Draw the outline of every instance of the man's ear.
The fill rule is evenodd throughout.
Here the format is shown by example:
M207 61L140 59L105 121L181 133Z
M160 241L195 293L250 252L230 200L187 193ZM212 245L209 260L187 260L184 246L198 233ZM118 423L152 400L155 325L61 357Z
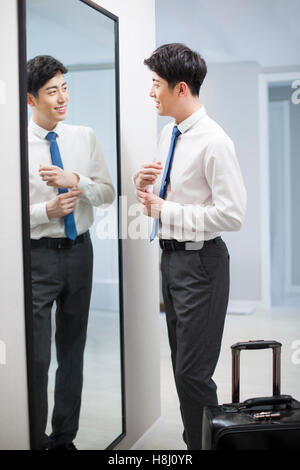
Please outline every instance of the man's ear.
M31 106L32 107L36 106L35 105L35 100L34 96L30 93L27 93L27 104Z
M187 86L186 82L181 81L183 82L179 82L178 87L179 95L182 96L186 96L186 95L188 91L188 84Z

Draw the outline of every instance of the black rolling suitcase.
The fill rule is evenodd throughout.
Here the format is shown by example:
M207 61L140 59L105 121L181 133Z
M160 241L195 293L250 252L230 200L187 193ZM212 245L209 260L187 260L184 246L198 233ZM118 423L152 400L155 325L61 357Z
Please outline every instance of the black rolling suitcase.
M288 395L280 395L280 371L281 343L274 341L249 341L235 344L231 346L232 352L232 403L219 406L209 406L204 408L203 417L203 429L202 450L300 450L300 403ZM240 351L244 349L265 349L272 348L273 354L273 396L269 397L252 398L241 403L239 401L240 367Z

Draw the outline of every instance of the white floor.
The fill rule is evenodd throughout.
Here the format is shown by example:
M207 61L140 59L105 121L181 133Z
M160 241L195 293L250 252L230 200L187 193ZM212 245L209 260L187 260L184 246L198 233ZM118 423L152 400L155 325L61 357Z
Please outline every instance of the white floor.
M300 353L296 354L297 350L293 348L294 342L298 340L298 351L300 347L300 307L299 310L283 311L279 309L272 311L257 311L250 315L228 315L225 325L222 348L217 368L215 372L214 379L218 386L218 393L219 403L226 403L231 402L231 345L237 342L258 339L273 339L282 343L282 356L281 393L289 394L300 400ZM155 432L155 437L139 448L143 450L166 450L187 449L182 439L182 426L178 401L173 378L167 334L165 315L161 314L161 380L162 426L159 433ZM241 400L256 396L266 396L272 394L272 353L270 349L260 351L241 351Z
M121 431L120 413L120 378L118 345L119 341L116 331L116 319L110 314L102 314L101 316L91 315L85 361L85 383L79 433L75 442L79 449L104 449ZM219 403L231 403L231 351L230 346L236 342L257 339L272 339L282 342L282 393L289 394L300 400L300 308L292 310L257 311L248 315L229 314L226 318L222 347L214 379L218 386ZM182 437L182 426L178 400L174 383L167 333L165 315L161 313L161 407L162 413L161 424L153 434L153 438L147 439L147 443L138 447L142 450L167 450L186 449ZM241 356L241 400L256 396L272 395L272 354L270 350L262 351L242 351ZM51 410L53 402L53 384L54 364L52 364L49 404ZM107 378L111 386L105 386ZM116 419L111 419L114 411ZM115 392L111 393L113 383ZM293 346L297 346L299 354Z

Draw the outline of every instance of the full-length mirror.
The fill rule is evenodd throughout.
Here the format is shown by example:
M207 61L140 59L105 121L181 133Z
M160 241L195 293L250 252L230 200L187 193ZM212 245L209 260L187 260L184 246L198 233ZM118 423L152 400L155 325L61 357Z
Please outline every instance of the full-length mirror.
M103 449L113 447L125 433L123 389L121 246L118 237L119 151L118 90L118 18L91 2L79 0L23 0L21 9L26 32L26 50L28 118L28 130L27 155L22 157L28 159L28 188L30 203L30 235L32 306L27 324L32 342L28 364L30 379L32 447L39 449ZM104 220L108 216L114 220L115 233L106 232Z

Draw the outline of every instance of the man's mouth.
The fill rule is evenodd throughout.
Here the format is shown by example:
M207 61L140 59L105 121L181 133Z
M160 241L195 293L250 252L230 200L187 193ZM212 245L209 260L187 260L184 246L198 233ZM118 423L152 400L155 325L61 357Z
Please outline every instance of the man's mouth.
M66 106L58 106L60 107L56 107L55 109L58 113L63 114L66 112Z

